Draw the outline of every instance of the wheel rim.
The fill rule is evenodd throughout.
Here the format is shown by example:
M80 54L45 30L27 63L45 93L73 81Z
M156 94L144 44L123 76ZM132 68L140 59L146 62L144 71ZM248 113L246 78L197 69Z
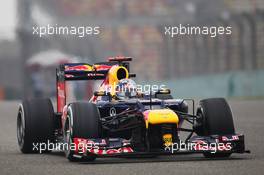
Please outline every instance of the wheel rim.
M67 149L66 147L65 153L66 157L69 157L71 153L71 149L70 151L72 141L71 140L70 125L70 123L68 119L67 120L65 124L64 133L64 141L66 145L67 143Z
M23 122L24 117L24 113L22 109L20 107L17 119L17 137L18 143L20 147L21 148L22 148L24 143L25 129Z

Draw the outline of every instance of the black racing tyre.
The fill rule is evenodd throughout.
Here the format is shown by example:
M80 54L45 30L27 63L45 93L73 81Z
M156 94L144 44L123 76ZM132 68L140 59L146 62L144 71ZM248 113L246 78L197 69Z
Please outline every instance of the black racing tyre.
M39 147L41 143L42 145L43 152L49 152L48 147L48 143L54 143L54 135L55 121L54 110L50 99L33 99L31 100L24 100L19 106L17 118L17 138L19 147L22 153L36 153L40 152Z
M200 101L200 106L197 110L197 115L198 117L197 122L195 125L195 130L197 134L198 135L202 136L217 135L228 135L235 134L235 130L233 120L232 113L230 108L227 102L224 98L212 98L208 99L205 99ZM228 157L232 154L228 153L204 153L204 156L212 158L213 157Z
M94 138L100 138L101 136L101 132L100 115L99 111L96 105L92 103L86 102L74 102L76 103L71 103L68 107L67 117L64 129L64 136L65 144L66 142L69 146L73 143L73 138L87 138L85 139ZM96 156L95 155L91 155L81 159L77 158L74 157L74 150L69 149L69 148L65 150L65 154L67 158L71 161L91 161L95 160Z

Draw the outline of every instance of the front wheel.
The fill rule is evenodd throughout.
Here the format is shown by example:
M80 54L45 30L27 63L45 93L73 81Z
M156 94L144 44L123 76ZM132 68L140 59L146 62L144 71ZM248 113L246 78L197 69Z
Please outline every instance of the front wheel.
M71 146L73 142L73 138L93 139L101 137L101 133L100 116L97 106L95 104L87 102L74 102L76 103L71 103L68 108L67 114L67 118L64 127L64 139L66 144L67 142L68 147L65 151L65 154L67 158L71 161L92 161L96 159L96 155L90 155L84 158L79 159L79 158L74 157L74 150L71 150ZM74 145L77 146L79 145Z
M205 99L200 101L200 106L197 110L197 120L194 126L194 130L196 131L197 135L203 136L218 135L231 135L235 134L235 132L232 114L231 110L227 102L224 98L211 98L209 99ZM228 157L232 154L230 153L204 153L204 156L209 158L220 157Z

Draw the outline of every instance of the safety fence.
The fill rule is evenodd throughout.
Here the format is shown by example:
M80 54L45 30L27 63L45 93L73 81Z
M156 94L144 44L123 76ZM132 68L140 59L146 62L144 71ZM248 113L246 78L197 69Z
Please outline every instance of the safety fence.
M176 98L199 98L222 97L264 97L264 70L259 70L257 71L240 71L221 74L214 75L200 76L190 78L159 81L146 82L146 81L140 83L145 84L161 84L166 85L166 87L171 89L172 95Z

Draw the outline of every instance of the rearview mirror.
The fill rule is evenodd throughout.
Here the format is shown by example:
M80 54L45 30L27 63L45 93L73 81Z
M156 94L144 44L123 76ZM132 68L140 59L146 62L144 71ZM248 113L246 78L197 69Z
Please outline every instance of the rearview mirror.
M166 88L162 88L164 89L159 89L155 94L155 95L158 94L170 94L171 93L170 89Z
M95 91L94 94L94 96L111 96L110 92L102 91Z

